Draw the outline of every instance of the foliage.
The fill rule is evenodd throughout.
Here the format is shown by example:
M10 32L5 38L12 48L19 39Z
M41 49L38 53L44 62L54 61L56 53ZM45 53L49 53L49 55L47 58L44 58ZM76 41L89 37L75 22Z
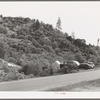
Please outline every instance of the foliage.
M4 45L5 45L3 41L0 41L0 58L4 59L5 55L5 49Z
M20 72L24 72L26 75L33 74L35 76L43 76L51 74L50 73L50 62L49 64L48 60L44 59L37 59L39 60L34 60L26 62L26 64L24 63L23 67L20 71Z
M16 72L10 72L8 73L4 76L2 77L2 81L8 81L15 80L24 79L25 75L24 77L24 74Z
M20 73L16 70L14 69L10 69L9 72L5 72L4 70L0 70L0 81L8 81L17 80L30 78L34 78L34 75L33 74L27 75L23 74L25 73Z
M80 62L81 63L87 61L91 61L98 65L100 64L100 47L98 47L88 44L90 45L87 45L85 40L83 39L76 39L71 37L67 32L65 33L59 30L54 28L52 25L41 22L39 20L27 18L17 17L3 17L2 15L2 22L0 25L0 58L1 58L9 62L12 62L19 65L23 67L19 72L24 72L25 76L30 75L29 77L40 76L44 76L51 75L52 71L51 64L58 59L60 61L72 60L76 60ZM10 75L6 76L10 80L11 80L11 77L15 74L13 72L9 71L7 64L4 64L0 62L0 70L1 70ZM70 70L75 70L72 68L75 68L75 65L71 64L70 65L66 66L64 71L67 71L64 73L68 73L72 71ZM69 72L69 68L68 66L71 66ZM19 79L14 77L13 79Z
M3 25L0 25L0 34L3 33L1 34L6 34L7 32L6 26L5 28Z
M85 62L85 59L84 55L83 57L81 53L77 53L75 56L76 60L81 63Z
M65 65L64 66L61 70L61 72L66 73L70 73L79 71L78 70L78 68L76 64L71 62L72 63L69 63Z

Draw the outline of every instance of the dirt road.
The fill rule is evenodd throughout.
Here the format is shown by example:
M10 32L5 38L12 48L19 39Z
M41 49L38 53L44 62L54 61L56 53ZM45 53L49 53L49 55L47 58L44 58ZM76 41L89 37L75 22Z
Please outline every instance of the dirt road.
M55 76L51 76L38 78L28 79L16 81L6 82L1 82L0 85L0 91L40 91L53 88L58 87L65 86L71 84L78 83L76 82L88 81L96 79L100 79L100 70L93 70L95 71L84 72L69 74Z

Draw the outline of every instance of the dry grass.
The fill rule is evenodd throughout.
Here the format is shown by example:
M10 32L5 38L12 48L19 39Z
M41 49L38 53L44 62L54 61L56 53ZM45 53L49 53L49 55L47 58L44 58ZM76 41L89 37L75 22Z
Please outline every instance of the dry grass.
M63 86L61 87L48 90L45 91L73 91L73 89L78 88L79 88L83 89L81 88L85 89L86 88L87 89L93 87L99 87L100 89L100 79L95 79L97 80L90 81L86 81L75 84L70 85L66 86Z

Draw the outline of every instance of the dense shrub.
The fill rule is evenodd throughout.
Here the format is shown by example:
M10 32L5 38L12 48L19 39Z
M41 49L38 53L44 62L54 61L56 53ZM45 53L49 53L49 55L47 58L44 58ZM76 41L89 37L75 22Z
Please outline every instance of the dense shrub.
M50 65L48 61L49 60L43 59L38 59L40 60L35 60L26 62L26 65L24 62L23 67L20 71L20 72L24 72L26 75L33 74L35 76L46 76L50 74Z
M95 63L93 64L99 65L100 63L100 47L98 47L88 44L90 45L87 45L85 40L83 39L74 39L66 33L64 33L61 31L53 28L53 26L39 21L34 19L32 20L28 18L16 17L2 17L3 21L0 26L0 58L1 58L7 61L15 63L23 67L19 72L24 72L25 76L30 77L30 78L36 76L45 76L53 74L53 71L55 71L55 73L59 73L60 68L59 66L51 67L51 64L58 59L60 61L72 60L76 60L82 63L86 61L91 61ZM10 70L6 63L4 64L0 62L0 70L2 70L7 74L6 77L8 79L4 79L7 80L18 79L19 75L17 75L22 73L18 73L16 74ZM77 70L77 66L72 63L68 64L62 69L63 74L64 73L70 73ZM12 76L15 75L16 77ZM21 78L23 76L22 74Z
M61 72L66 73L70 73L79 71L78 70L78 68L76 64L74 63L69 63L65 65L64 65L62 69L61 67Z
M25 79L32 78L36 77L32 74L29 75L25 75Z
M77 53L75 56L75 58L78 62L82 63L85 62L85 58L84 55L83 57L81 53Z
M0 70L0 81L9 81L14 80L25 79L25 75L22 73L20 73L15 70L13 70L7 73L3 70Z
M100 65L100 57L97 57L97 60L96 65Z
M16 38L17 37L17 33L13 31L9 30L8 29L6 37L7 36L12 38Z
M1 58L0 61L0 70L3 70L5 72L9 72L10 68L9 70L8 63L7 62L2 60Z
M47 69L47 68L43 70L40 74L40 76L48 76L52 74L50 70L51 69Z
M71 52L63 52L63 58L66 60L75 60L75 54L74 54Z
M4 34L8 33L7 32L6 26L5 28L3 25L0 25L0 33Z
M4 77L3 75L2 81L8 81L15 80L24 79L24 75L20 73L14 72L11 72L7 73Z
M0 41L0 58L4 59L5 55L5 46L4 48L5 44L3 41Z
M4 72L9 72L11 70L8 66L8 64L9 63L5 62L3 64L2 70L4 70Z
M47 45L44 45L43 47L46 51L50 52L54 52L51 46Z
M95 55L90 55L90 59L88 59L89 62L93 62L95 64L99 63L97 58L99 58L94 56Z
M33 61L35 62L31 61L28 61L23 67L23 69L21 71L25 73L27 75L32 74L36 76L40 74L41 73L41 69L39 69L40 64L39 63L38 61Z
M6 74L4 71L5 70L0 70L0 82L3 81L4 78Z

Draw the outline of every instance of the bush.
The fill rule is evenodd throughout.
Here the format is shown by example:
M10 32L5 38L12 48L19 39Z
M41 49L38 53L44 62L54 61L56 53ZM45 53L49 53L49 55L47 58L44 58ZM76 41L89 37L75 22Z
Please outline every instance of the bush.
M97 57L97 63L95 64L100 65L100 57Z
M65 73L66 74L67 73L71 73L79 71L78 70L78 68L76 64L74 63L69 63L65 65L61 70L61 72Z
M5 28L3 25L0 25L0 33L6 34L7 32L6 26Z
M12 38L16 38L17 37L17 33L8 29L6 37L7 36Z
M20 73L17 71L13 69L8 72L8 73L3 70L0 70L0 81L2 82L3 81L7 81L18 80L23 79L34 78L34 75L32 74L28 75L24 75L24 73Z
M63 58L66 60L75 60L75 55L71 52L66 52L63 54Z
M25 75L22 73L20 73L14 70L7 73L3 72L5 71L3 69L0 74L0 79L1 77L0 81L9 81L14 80L25 79Z
M34 75L32 74L28 75L25 76L26 79L30 78L34 78Z
M0 82L3 81L4 77L6 74L4 71L5 70L0 70Z
M90 62L94 62L92 63L97 64L97 57L93 55L90 55L90 59L87 60Z
M0 60L0 70L3 70L5 72L9 72L8 62L7 64L7 62L2 60L1 58Z
M41 72L40 76L47 76L51 75L50 69L45 69Z
M39 62L36 60L32 61L25 62L27 63L25 65L23 64L24 65L21 71L19 72L25 72L23 73L27 75L32 74L36 76L40 74L42 69L38 68L41 66Z
M5 62L4 61L2 70L4 70L4 72L9 72L10 70L9 66L8 68L8 64L9 63Z
M50 52L54 52L51 46L47 45L44 45L43 47L46 51Z
M50 62L49 64L48 60L44 59L37 59L39 60L34 60L28 61L23 64L23 68L19 71L22 72L24 72L26 75L33 74L34 76L45 76L50 74L50 70L49 72L50 68ZM47 71L45 73L45 70L49 70ZM26 63L26 64L25 65L25 63ZM45 74L46 75L44 75L44 74Z
M83 57L81 53L77 53L75 56L75 58L78 62L82 63L85 62L85 58L84 55Z
M0 41L0 58L4 59L5 55L5 49L4 45L5 45L3 41Z

